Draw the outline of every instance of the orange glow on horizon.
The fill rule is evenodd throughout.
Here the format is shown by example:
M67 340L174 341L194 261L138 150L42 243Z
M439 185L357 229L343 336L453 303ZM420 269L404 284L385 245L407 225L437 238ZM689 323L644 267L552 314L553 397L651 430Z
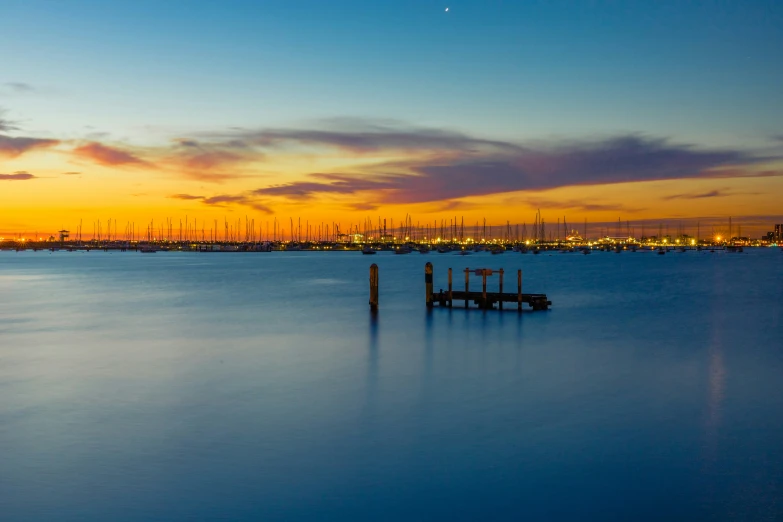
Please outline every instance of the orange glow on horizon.
M0 234L41 233L47 237L60 229L76 230L81 222L83 236L91 236L96 221L106 227L109 219L120 235L127 229L143 230L150 224L170 223L173 229L196 227L198 231L224 230L224 223L251 220L263 234L277 221L280 229L290 232L290 220L302 221L302 227L339 224L341 231L377 225L379 218L397 226L409 215L414 226L433 227L455 219L469 231L478 226L504 227L507 223L532 225L536 211L540 209L550 231L565 219L570 229L583 230L585 219L590 223L640 222L661 219L718 219L727 216L775 216L780 214L778 195L783 189L783 178L774 176L630 182L600 185L575 185L552 189L468 196L446 200L404 204L389 202L393 193L382 189L342 193L338 191L297 195L256 194L257 189L313 180L307 172L325 172L364 165L369 160L360 155L313 154L308 156L282 152L265 163L239 164L230 178L217 180L198 179L168 163L159 167L107 148L82 149L98 155L103 163L114 161L125 162L120 165L87 163L54 150L31 153L2 162L4 171L34 172L34 179L0 182ZM748 230L763 232L773 224L746 225ZM701 197L714 190L717 182L723 192L715 197Z

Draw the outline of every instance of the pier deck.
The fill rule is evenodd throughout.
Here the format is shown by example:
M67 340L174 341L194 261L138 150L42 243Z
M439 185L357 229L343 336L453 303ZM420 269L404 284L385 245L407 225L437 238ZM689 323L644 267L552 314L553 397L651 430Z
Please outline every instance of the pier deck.
M516 303L518 311L522 311L523 304L529 304L535 311L548 310L551 303L545 294L537 293L522 293L522 270L517 271L517 292L503 292L504 278L504 270L483 268L474 269L464 268L464 290L453 290L453 273L451 268L448 269L448 291L433 292L433 266L430 262L425 264L425 291L427 307L432 308L436 303L440 306L453 307L453 300L463 301L466 309L472 302L481 309L488 310L494 309L497 303L497 309L503 310L503 303ZM481 291L470 291L470 282L471 274L482 278ZM498 292L487 291L487 278L498 275Z
M451 291L451 295L446 291L441 290L433 295L433 302L437 302L439 306L452 307L453 300L464 301L467 303L472 302L480 308L485 309L494 309L496 304L503 303L513 303L518 305L518 309L522 309L522 304L529 304L534 311L543 310L547 310L552 303L548 299L546 294L524 294L492 292L479 292Z

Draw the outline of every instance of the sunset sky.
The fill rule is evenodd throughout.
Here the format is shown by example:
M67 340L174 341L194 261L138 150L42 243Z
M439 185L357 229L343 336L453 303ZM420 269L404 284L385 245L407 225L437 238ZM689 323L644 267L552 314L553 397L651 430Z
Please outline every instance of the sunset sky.
M258 224L276 219L287 225L289 218L343 224L411 215L415 224L463 216L466 223L531 223L538 207L549 223L565 216L571 223L705 219L723 220L730 216L756 234L783 220L783 3L779 1L623 1L408 0L364 2L352 0L160 1L2 0L0 16L0 233L51 233L63 227L75 230L81 219L87 236L96 220L137 224L185 219L207 222L252 218Z

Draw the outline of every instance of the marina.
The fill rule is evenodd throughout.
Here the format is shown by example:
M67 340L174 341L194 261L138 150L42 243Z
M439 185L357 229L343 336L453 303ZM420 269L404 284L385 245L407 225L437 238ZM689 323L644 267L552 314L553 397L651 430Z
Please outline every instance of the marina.
M745 247L782 247L781 227L758 238L743 236L741 227L734 226L730 217L726 229L713 226L710 233L703 236L700 222L689 229L678 223L675 234L659 223L655 234L645 233L645 224L640 225L640 235L629 222L618 221L615 226L596 226L598 232L590 235L587 222L581 232L570 228L565 217L558 219L554 230L546 224L539 209L530 228L526 223L513 225L508 220L504 226L480 225L465 227L464 218L435 221L431 224L414 223L410 215L387 228L385 219L378 218L377 225L368 219L360 225L349 224L346 228L337 222L312 224L291 218L289 228L283 229L277 219L263 227L247 217L232 223L226 221L221 235L216 222L207 230L205 224L180 220L179 228L175 230L173 218L157 224L151 220L143 234L138 232L135 223L126 223L123 231L119 233L116 220L108 219L105 226L99 222L94 223L92 235L85 237L81 221L74 234L64 229L45 238L36 233L32 237L19 233L0 238L0 249L8 250L127 251L173 251L215 253L264 253L276 251L315 251L322 252L357 251L367 255L388 251L401 256L415 252L423 254L429 253L466 255L485 252L495 255L509 253L536 254L556 252L589 254L593 251L621 252L654 251L660 252L700 250L742 252Z

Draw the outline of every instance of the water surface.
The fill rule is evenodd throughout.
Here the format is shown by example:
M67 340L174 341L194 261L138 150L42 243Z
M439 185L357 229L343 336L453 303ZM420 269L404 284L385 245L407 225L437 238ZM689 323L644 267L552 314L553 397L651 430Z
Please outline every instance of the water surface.
M781 520L783 506L783 254L769 249L736 254L690 252L660 256L648 253L474 256L282 252L263 254L0 252L0 518L4 521L275 520L468 520ZM514 288L517 268L524 269L524 291L547 293L554 304L549 312L424 309L423 266L428 259L435 264L436 289L445 287L447 267L504 267ZM380 312L375 318L368 312L368 267L373 261L380 266Z

